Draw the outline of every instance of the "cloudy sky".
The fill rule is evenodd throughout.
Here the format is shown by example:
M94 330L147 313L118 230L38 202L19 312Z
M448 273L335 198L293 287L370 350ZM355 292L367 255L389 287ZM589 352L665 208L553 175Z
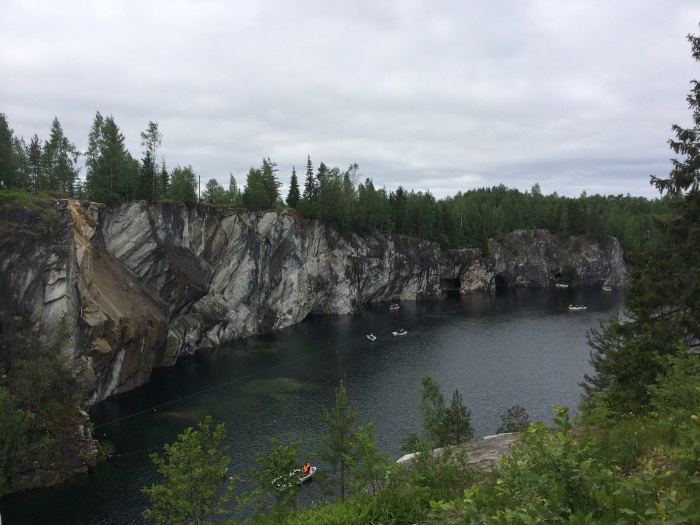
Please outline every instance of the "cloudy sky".
M154 120L163 134L161 153L169 168L190 164L204 182L214 177L227 187L230 172L243 185L248 168L269 157L278 164L280 180L286 185L294 165L302 181L307 159L345 170L352 162L379 187L429 191L439 198L480 187L502 184L525 191L538 181L544 194L578 196L581 192L657 196L648 176L668 174L673 153L668 147L672 124L688 125L692 121L686 100L691 79L700 77L686 35L700 33L700 3L696 0L408 0L255 0L2 0L0 31L0 106L16 136L48 138L50 123L57 116L67 137L83 151L96 112L113 116L133 157L142 158L140 134Z

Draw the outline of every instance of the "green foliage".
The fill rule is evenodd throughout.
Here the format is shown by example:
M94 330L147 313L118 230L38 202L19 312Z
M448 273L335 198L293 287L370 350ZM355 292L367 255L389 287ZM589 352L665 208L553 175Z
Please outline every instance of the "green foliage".
M350 448L353 452L346 456L350 477L349 484L351 488L357 491L368 490L374 495L379 493L381 482L390 463L390 453L381 454L378 449L376 436L374 432L373 422L355 428L350 444Z
M335 407L330 411L323 405L322 410L322 418L327 428L322 440L323 447L319 455L324 460L328 462L337 476L337 482L341 501L345 496L346 484L347 462L353 451L354 425L357 418L357 409L349 405L345 386L341 379L339 386L335 393Z
M423 422L423 433L425 441L430 445L439 446L442 439L442 422L444 418L445 408L445 404L444 397L440 390L440 386L435 379L428 375L424 375L421 379L422 388L419 408Z
M522 437L522 441L514 445L512 455L504 459L501 481L497 489L501 497L514 501L524 501L528 499L540 502L543 510L549 512L552 518L570 516L577 512L598 514L601 509L594 496L601 483L607 479L608 473L603 465L596 460L592 444L576 442L570 432L572 428L567 407L555 407L557 414L553 419L556 429L553 433L547 430L543 423L532 423Z
M263 183L262 170L251 167L247 176L245 188L242 195L243 205L249 210L255 211L268 209L267 208L268 201Z
M450 406L444 411L441 432L442 441L441 445L448 444L460 444L473 439L473 428L471 424L471 411L464 406L461 395L458 390L455 390L452 397Z
M423 432L425 441L431 446L439 447L451 444L455 445L467 441L473 437L473 429L471 425L471 412L463 404L461 396L457 389L453 394L450 406L446 407L445 402L438 383L430 375L426 375L421 378L422 387L420 404L419 408L423 419ZM415 438L410 437L404 441L404 446L417 443Z
M298 486L297 480L301 476L300 463L298 457L301 447L300 442L293 442L287 445L281 444L277 438L271 438L272 451L268 454L256 453L257 466L247 469L244 474L244 479L249 489L239 497L239 506L251 505L256 513L271 513L277 522L296 506Z
M156 190L156 167L150 151L146 151L140 167L138 181L133 199L154 201L157 193Z
M211 418L207 417L204 421L199 423L197 429L190 427L180 434L175 442L164 446L164 455L152 454L151 458L158 468L158 472L164 477L164 483L155 483L141 490L149 497L150 506L144 513L145 517L158 523L174 525L215 523L228 512L222 504L232 498L234 488L233 479L227 476L228 465L231 459L226 455L227 447L224 443L226 432L223 424L218 424L212 431L211 426Z
M19 188L23 187L21 177L21 162L18 149L16 145L13 131L9 126L6 115L0 112L0 188Z
M292 173L290 179L290 185L288 193L286 200L287 205L292 208L297 208L301 197L299 187L298 180L295 168L293 166Z
M6 387L0 385L0 412L2 416L0 420L0 496L12 489L12 478L15 472L15 465L27 459L27 453L29 446L30 435L35 423L36 415L20 406L19 402Z
M438 449L433 449L426 443L421 443L411 460L411 470L407 479L408 483L422 488L434 498L453 498L458 496L466 484L471 482L475 478L475 474L468 466L468 455L464 450L449 446Z
M462 497L457 499L432 501L430 515L435 523L491 523L497 524L516 523L613 523L617 524L648 523L694 523L700 513L700 493L697 489L697 481L682 475L671 475L662 471L650 460L640 463L638 472L623 475L619 468L609 468L601 458L605 457L607 444L596 444L583 434L575 439L571 432L572 428L567 409L556 406L555 430L548 429L541 423L532 423L520 442L514 445L511 457L503 459L501 467L488 478L479 479L479 484L466 489Z
M42 214L41 220L42 224L46 229L48 238L52 238L54 233L59 229L61 221L61 214L57 209L53 208L46 208Z
M528 428L530 423L529 416L525 408L519 405L515 405L507 409L506 413L500 416L502 421L501 424L496 431L497 434L504 433L522 432Z
M173 200L185 202L189 204L193 204L197 202L197 178L190 165L183 168L179 166L174 169L171 175L169 190L169 197Z
M213 203L220 204L225 202L227 198L227 193L223 186L215 179L210 179L206 184L202 197L205 202L209 202Z
M72 195L74 184L78 175L77 160L80 155L74 144L67 139L57 118L54 118L50 130L50 138L44 145L41 158L42 178L36 184L36 190L53 190Z
M264 210L269 210L275 208L279 202L279 188L280 184L276 176L277 171L276 163L272 162L269 158L264 158L261 167L256 169L251 166L246 181L246 186L243 192L242 197L243 203L247 209L255 211Z
M86 171L85 192L88 199L109 204L113 204L136 198L145 198L152 194L150 184L154 169L154 157L150 154L144 159L145 165L140 167L126 149L124 137L112 116L104 117L97 111L88 138L88 146L85 156Z
M662 356L677 354L679 348L696 351L700 344L700 261L697 256L700 251L700 173L697 169L700 157L697 141L700 124L700 83L693 81L688 101L693 114L694 127L689 129L673 126L677 139L668 141L674 152L684 158L673 160L673 169L667 178L652 177L652 181L662 193L667 193L669 214L654 219L654 232L636 270L631 273L624 304L626 319L612 318L607 327L591 336L589 342L594 351L591 360L596 375L587 378L589 399L592 393L602 394L594 398L619 413L638 412L649 405L652 387L668 365ZM689 35L694 58L700 62L700 37Z
M27 206L35 210L39 210L37 205L38 197L24 190L15 188L6 189L0 190L0 203L5 204L10 204L14 205Z
M83 399L84 393L65 364L65 360L60 351L69 336L67 322L64 317L55 328L56 340L48 348L32 330L28 317L12 310L14 306L11 302L0 301L0 312L5 320L0 333L0 355L3 359L0 364L3 371L3 377L0 381L0 470L0 494L25 488L18 483L17 471L27 469L26 461L32 459L40 463L47 459L61 456L60 442L54 437L69 425L78 405ZM0 292L7 286L3 278L0 282Z
M359 165L351 164L347 170L327 166L321 162L316 173L308 155L303 192L293 170L286 204L296 209L302 217L336 222L345 237L351 233L381 231L435 241L447 248L466 246L478 247L487 255L489 239L501 239L514 229L545 229L562 236L573 234L612 235L619 239L628 258L635 259L652 237L649 233L654 215L660 217L666 214L672 198L648 199L627 195L607 196L582 194L579 198L560 197L556 193L544 196L536 183L530 192L523 192L500 185L469 190L437 201L430 191L408 191L402 187L390 192L383 188L375 188L370 177L358 185ZM168 175L164 159L157 159L162 136L157 124L152 121L141 135L142 156L140 162L125 149L125 139L111 116L105 117L97 112L88 137L88 147L85 154L86 177L83 185L77 179L75 164L77 150L63 137L59 122L54 122L51 139L43 144L35 134L27 145L22 137L15 137L5 115L0 114L0 180L5 180L5 187L20 187L30 191L53 190L110 204L136 199L161 200L165 198L193 203L198 199L197 183L189 180L189 173L181 168ZM265 157L260 168L252 168L242 192L234 183L218 201L255 210L275 209L281 203L276 163Z
M235 206L243 206L242 196L237 184L236 180L233 174L231 172L229 175L229 186L225 196L226 202Z

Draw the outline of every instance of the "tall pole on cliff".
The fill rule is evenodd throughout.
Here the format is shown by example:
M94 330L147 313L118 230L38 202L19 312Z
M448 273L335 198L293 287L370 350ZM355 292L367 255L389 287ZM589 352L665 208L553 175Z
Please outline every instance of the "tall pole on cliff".
M201 201L201 175L198 175L198 201Z

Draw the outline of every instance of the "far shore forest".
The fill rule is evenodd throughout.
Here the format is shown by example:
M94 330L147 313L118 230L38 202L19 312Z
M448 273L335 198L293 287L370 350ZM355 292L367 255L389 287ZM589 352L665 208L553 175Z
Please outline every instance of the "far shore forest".
M125 147L125 139L113 117L97 112L89 132L87 150L81 153L65 135L57 117L53 119L48 140L42 140L35 133L28 141L14 135L5 113L0 113L0 187L40 194L48 192L112 205L135 200L200 202L255 211L291 208L304 218L336 222L343 234L382 231L438 242L445 247L479 247L486 251L488 239L500 239L515 229L545 229L563 237L578 234L609 235L618 238L629 262L650 238L652 217L667 214L670 196L650 199L628 195L582 195L576 198L542 194L537 182L526 193L500 185L489 188L468 189L451 197L436 199L429 190L417 191L399 187L393 191L375 187L371 178L363 178L359 165L353 163L346 169L328 166L322 161L316 167L310 156L306 156L304 172L294 170L288 175L287 195L280 194L280 174L274 161L263 157L259 167L251 166L242 185L231 173L227 188L214 179L203 182L190 165L168 169L165 157L158 155L163 136L157 123L151 121L141 135L141 161L134 157ZM84 166L79 167L79 157L84 157Z

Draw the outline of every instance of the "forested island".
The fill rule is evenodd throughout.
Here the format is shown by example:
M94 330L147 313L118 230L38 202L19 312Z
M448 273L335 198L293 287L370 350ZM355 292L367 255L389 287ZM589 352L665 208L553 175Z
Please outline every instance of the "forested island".
M688 100L693 117L692 128L675 127L670 146L678 157L669 176L651 178L664 197L656 201L626 197L583 196L571 199L498 188L475 190L437 202L429 193L376 190L370 180L353 185L354 170L311 169L302 193L292 177L286 203L303 216L335 222L343 232L382 230L439 242L445 246L484 245L485 238L504 236L513 228L549 228L557 234L586 233L619 235L634 265L626 291L624 318L616 316L590 335L592 374L583 378L584 396L575 429L566 410L558 408L553 430L535 422L522 429L519 442L494 471L485 474L465 468L452 447L468 437L468 426L453 426L467 415L456 391L449 407L431 378L425 379L421 409L424 418L423 435L407 438L406 445L418 455L413 470L391 464L377 452L371 425L357 426L342 384L338 387L335 407L322 411L329 428L326 459L335 467L331 482L339 502L298 510L293 487L275 491L267 480L287 476L298 446L276 442L271 456L258 456L259 467L249 473L261 483L242 503L252 503L260 511L250 519L254 523L535 523L695 523L700 518L700 494L697 475L700 468L700 362L697 350L700 343L700 151L700 83L694 80ZM0 173L7 188L0 197L29 205L17 191L54 191L104 201L177 199L196 203L198 199L193 169L178 167L168 174L163 161L157 178L154 159L159 136L156 124L144 133L144 161L135 161L124 149L116 124L97 115L92 131L85 184L77 185L76 153L55 119L50 140L40 147L38 137L27 147L13 135L4 119ZM61 425L79 413L80 396L56 346L46 350L27 336L33 328L20 316L3 322L2 341L3 377L0 383L0 447L4 453L0 491L10 491L16 472L39 453L50 454ZM158 523L196 523L223 518L228 511L221 501L232 494L224 449L219 446L226 428L205 419L199 427L187 429L161 456L153 456L166 480L145 489L152 503L147 515ZM227 191L212 183L203 198L257 210L282 206L274 163L266 158L260 168L251 169L241 193L233 180ZM113 158L102 148L107 127L119 146ZM700 60L700 36L689 35L694 59ZM432 448L445 445L447 454L432 455ZM346 481L356 483L354 492L345 494ZM56 227L49 213L44 228ZM5 308L11 298L2 293Z

